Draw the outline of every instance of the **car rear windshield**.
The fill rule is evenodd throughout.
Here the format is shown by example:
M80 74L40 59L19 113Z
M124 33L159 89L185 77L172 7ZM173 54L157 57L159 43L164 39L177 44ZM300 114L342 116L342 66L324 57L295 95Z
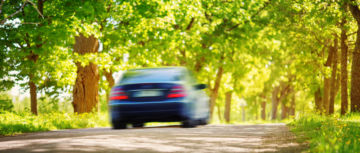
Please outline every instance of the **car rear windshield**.
M130 70L125 73L122 78L120 82L121 84L128 83L141 83L154 82L158 82L177 81L181 81L185 80L184 74L183 70L179 69L167 68L157 68L153 69L142 69Z

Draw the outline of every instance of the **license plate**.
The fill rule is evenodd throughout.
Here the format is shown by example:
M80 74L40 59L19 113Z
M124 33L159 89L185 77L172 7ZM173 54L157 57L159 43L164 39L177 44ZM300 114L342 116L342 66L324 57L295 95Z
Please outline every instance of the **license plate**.
M138 91L134 93L133 97L149 97L162 96L162 92L160 91Z

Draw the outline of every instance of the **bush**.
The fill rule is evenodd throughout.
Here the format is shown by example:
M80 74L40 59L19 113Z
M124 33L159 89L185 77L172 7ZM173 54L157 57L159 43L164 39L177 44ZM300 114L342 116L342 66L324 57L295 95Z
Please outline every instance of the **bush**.
M310 142L310 152L325 152L356 153L360 152L360 114L348 114L340 118L335 116L328 117L313 113L309 113L302 115L297 119L288 124L292 127L292 131L296 133L299 137L306 140Z
M77 115L77 114L61 112L56 112L41 114L38 116L33 115L27 111L19 113L10 112L2 111L0 114L0 135L12 135L18 133L33 132L46 131L60 129L73 129L84 128L101 127L105 127L110 126L108 117L107 113L86 113Z
M1 100L0 98L0 110L5 111L13 111L11 110L15 107L14 106L11 100Z

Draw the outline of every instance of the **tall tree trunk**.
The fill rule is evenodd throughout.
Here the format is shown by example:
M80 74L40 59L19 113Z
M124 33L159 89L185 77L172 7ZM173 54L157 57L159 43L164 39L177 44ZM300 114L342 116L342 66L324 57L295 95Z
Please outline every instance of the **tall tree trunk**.
M360 112L360 11L358 6L351 3L349 3L349 8L353 17L354 17L357 22L358 27L356 40L354 52L353 50L353 56L351 72L351 91L350 95L351 103L351 112ZM353 2L354 2L354 0L350 1Z
M31 111L34 115L38 115L37 102L37 89L36 85L33 81L34 76L33 72L34 70L29 73L29 81L30 93L31 107ZM29 55L27 57L29 60L34 62L34 65L36 65L36 63L39 57L39 55L34 53L32 50ZM38 0L37 4L37 8L39 12L43 15L43 0ZM41 48L42 44L36 44L37 49L38 48ZM38 35L38 40L41 41L40 35L39 37ZM28 42L28 47L30 47L30 45ZM41 17L39 14L39 18ZM42 26L41 23L40 26Z
M266 98L265 94L262 93L260 97L262 98L261 102L261 106L262 110L261 111L261 118L264 120L266 120Z
M31 73L29 77L30 78L29 82L30 90L31 108L31 112L35 115L38 115L37 104L37 88L34 82L33 81L33 77Z
M218 96L218 91L220 87L221 79L223 75L224 69L223 70L223 65L221 65L218 69L217 73L214 87L211 91L210 100L210 115L212 116L214 111L215 103L216 105L216 100ZM224 60L224 52L220 58L219 62L222 63Z
M331 78L329 78L326 76L324 76L324 85L323 102L322 111L325 115L329 115L330 96L331 82ZM329 48L329 50L328 57L326 63L323 65L326 67L331 67L332 62L333 60L334 50L331 45Z
M109 88L110 89L106 90L107 102L108 104L110 99L109 98L110 93L109 95L111 88L115 85L115 81L112 75L113 73L111 69L110 72L107 72L104 68L104 76L105 76L107 81L109 84Z
M180 65L182 66L186 66L187 62L186 64L186 52L187 51L183 50L178 51L180 52L180 56L178 56L179 62L180 60Z
M330 97L329 108L329 113L330 115L334 113L334 104L336 96L336 89L337 81L336 79L337 75L338 52L338 42L337 37L334 38L333 55L333 62L332 66L331 83Z
M322 109L322 105L323 107L322 101L323 103L322 98L320 86L317 91L315 93L315 106L316 112L320 111L321 113Z
M38 115L37 102L37 88L35 83L33 79L34 77L34 71L36 71L37 70L33 69L32 70L29 74L29 81L30 93L31 107L31 111L34 115ZM39 55L33 53L35 52L31 51L29 56L28 54L27 58L31 61L35 63L34 64L35 66L39 57ZM30 44L27 45L30 46Z
M255 120L258 120L258 109L257 100L256 97L254 101L255 111Z
M324 86L323 101L323 111L325 115L329 115L329 108L330 102L329 104L330 96L331 80L330 78L326 78L325 76L324 81Z
M291 116L295 116L295 109L296 105L295 102L296 100L295 91L292 95L290 109L289 107L290 111L289 109L289 115Z
M230 121L231 105L232 91L230 91L226 93L226 101L225 108L225 112L224 116L227 123L231 122Z
M77 62L77 76L73 90L73 102L74 112L79 113L87 113L92 112L93 109L98 110L99 96L98 92L99 90L99 75L98 66L90 62L86 67L81 66L81 63ZM87 38L81 32L80 35L75 37L74 52L78 53L81 55L88 53L98 53L99 44L98 40L92 35Z
M218 70L218 71L216 76L215 85L212 91L210 98L210 112L211 116L212 116L216 102L216 100L218 96L218 91L220 86L221 80L223 73L224 69L223 71L223 66L221 66Z
M345 114L348 110L348 73L347 69L348 53L347 39L347 31L344 27L347 21L346 22L346 17L344 17L342 18L341 27L342 31L341 32L341 115L345 115Z
M221 110L219 105L215 105L217 106L218 113L218 117L220 122L222 121L221 116Z
M282 102L281 103L282 112L281 115L281 119L286 119L288 115L288 106L287 108L286 103Z
M272 120L276 120L277 119L277 115L278 99L278 93L280 89L280 86L277 86L273 89L272 94L272 100L271 98L272 104Z

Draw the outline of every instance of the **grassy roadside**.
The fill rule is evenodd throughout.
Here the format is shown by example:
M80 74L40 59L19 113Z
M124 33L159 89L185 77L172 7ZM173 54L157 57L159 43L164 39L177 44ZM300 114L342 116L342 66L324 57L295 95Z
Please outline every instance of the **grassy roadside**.
M310 145L310 152L318 152L341 153L360 153L360 114L348 114L342 117L335 116L327 117L318 114L312 113L305 114L301 114L297 119L295 119L287 125L291 127L291 131L297 135L300 141L309 141Z
M60 112L43 113L37 116L33 115L29 112L25 111L21 113L9 112L4 111L0 111L0 136L4 136L31 132L38 132L54 130L63 129L77 129L81 128L104 127L109 127L111 126L109 122L108 114L107 112L97 113L81 114L77 115L72 113ZM227 124L225 121L213 120L211 124L223 124L246 125L255 124L278 123L282 121L262 121L260 120L243 122L237 121L233 121ZM147 126L179 125L181 122L152 122L150 123L146 123Z
M41 114L37 116L30 114L32 113L24 112L20 114L17 113L0 111L0 135L12 135L20 133L35 132L47 131L51 130L64 129L75 129L82 128L101 127L105 127L110 126L107 113L94 113L86 114L88 113L78 115L61 112L56 112L45 114Z

